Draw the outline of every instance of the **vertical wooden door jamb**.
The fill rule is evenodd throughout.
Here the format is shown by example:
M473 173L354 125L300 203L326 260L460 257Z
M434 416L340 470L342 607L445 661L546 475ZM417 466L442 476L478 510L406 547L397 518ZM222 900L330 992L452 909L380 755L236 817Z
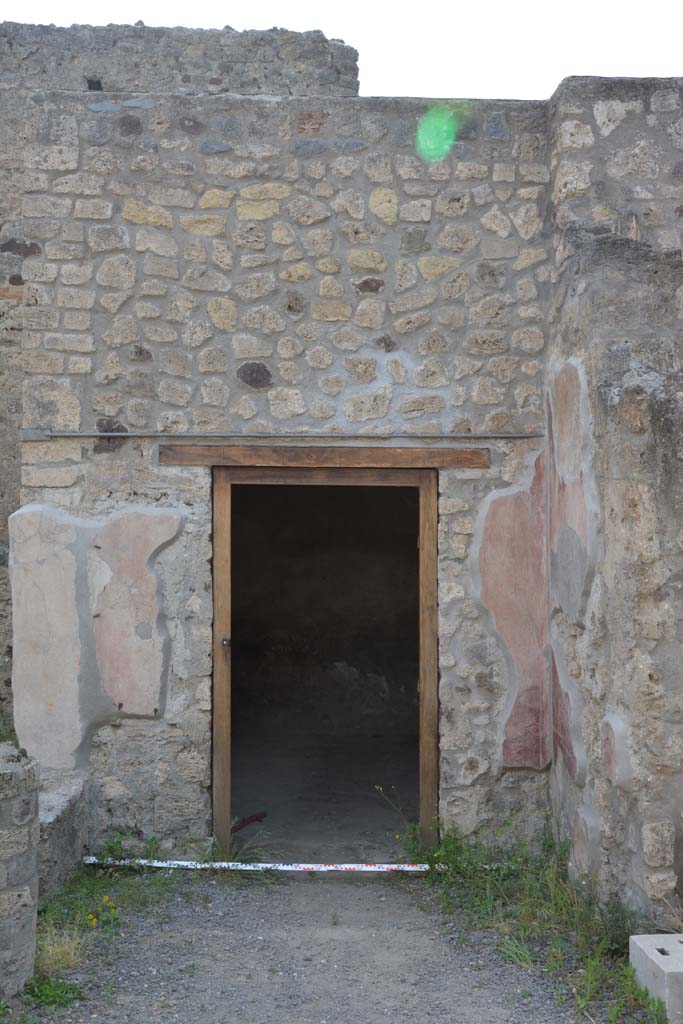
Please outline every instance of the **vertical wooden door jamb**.
M438 771L439 767L438 738L438 677L437 558L438 491L436 470L423 471L419 494L419 748L420 830L423 845L429 847L438 841Z
M213 632L212 769L213 834L223 854L228 857L230 844L231 812L230 808L231 786L231 526L231 485L228 470L216 466L213 471L213 597L214 609Z

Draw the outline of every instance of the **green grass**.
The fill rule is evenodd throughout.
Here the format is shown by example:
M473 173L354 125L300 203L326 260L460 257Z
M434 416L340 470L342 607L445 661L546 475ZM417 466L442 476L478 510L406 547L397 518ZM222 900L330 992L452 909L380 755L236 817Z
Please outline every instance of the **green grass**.
M68 1006L74 1002L84 998L79 986L73 983L51 978L34 978L25 985L22 997L30 1006L38 1008L60 1008Z
M152 906L160 906L174 894L178 879L176 875L155 870L143 871L123 868L117 869L85 867L80 873L40 907L39 927L67 925L78 928L85 933L118 931L123 914L140 912Z
M426 861L431 868L426 879L435 886L446 910L457 915L464 926L471 929L494 929L502 936L497 950L505 959L527 970L542 968L566 990L571 992L579 1010L587 1014L589 1010L603 1011L608 1021L623 1024L666 1024L665 1006L638 987L628 961L628 936L654 927L624 906L615 896L601 903L590 880L573 880L568 876L568 847L557 840L551 827L546 827L538 852L531 851L522 841L500 837L490 843L464 838L455 830L447 830L436 848L426 851L419 847L419 834L413 826L406 833L406 853L410 859Z

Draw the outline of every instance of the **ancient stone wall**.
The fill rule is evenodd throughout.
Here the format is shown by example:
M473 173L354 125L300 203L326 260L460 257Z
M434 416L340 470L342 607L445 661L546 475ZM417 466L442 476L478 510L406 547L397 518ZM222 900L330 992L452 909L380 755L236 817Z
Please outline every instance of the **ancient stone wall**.
M414 141L427 101L357 99L347 78L349 50L276 33L265 46L258 90L277 80L280 96L244 96L251 71L216 56L234 40L224 33L166 33L177 57L161 95L140 58L142 42L160 46L157 30L79 30L63 36L68 63L53 48L46 91L21 97L5 89L9 128L20 140L4 171L12 211L17 209L16 164L26 167L20 213L0 228L8 279L20 272L23 283L23 426L38 438L22 442L22 510L12 519L17 647L18 725L31 750L51 713L38 684L48 677L67 720L42 752L55 770L91 772L92 846L113 829L174 840L209 830L211 630L210 473L205 469L159 465L159 433L353 444L459 444L467 434L524 434L476 440L491 450L491 469L439 473L440 813L468 832L513 820L516 831L533 835L547 810L549 773L555 811L572 841L574 865L639 905L674 900L681 819L676 797L681 762L675 652L681 640L679 500L683 137L681 82L569 79L549 103L452 102L459 137L444 160L421 160ZM125 57L99 91L86 84L114 35ZM18 83L36 56L28 43L17 59L23 29L13 28L6 83ZM289 45L311 56L310 80L293 78ZM60 438L60 432L128 432L129 439ZM43 635L35 629L36 590L54 597L42 609ZM65 670L55 672L55 635Z
M24 332L25 428L279 436L419 439L483 431L539 434L543 428L541 378L548 263L542 232L547 196L545 108L542 104L480 104L468 111L458 144L446 160L428 165L415 154L415 126L428 105L421 101L260 99L57 94L26 102L40 124L35 145L26 148L27 178L21 238L35 248L23 266L30 317ZM70 768L90 760L95 779L96 841L113 828L167 837L206 831L208 820L210 674L209 475L202 470L159 468L153 440L98 442L58 440L24 442L23 501L57 506L67 518L41 508L15 516L16 594L28 566L54 571L32 547L34 536L52 536L72 580L58 611L73 621L69 702L73 710L52 766ZM509 605L480 611L478 513L490 491L531 487L540 439L493 442L491 470L441 474L441 599L442 811L468 829L498 823L512 811L532 830L545 801L547 677L536 653L538 624L518 620L514 656L507 654ZM85 621L95 608L77 594L92 535L133 504L177 511L184 519L178 535L154 561L170 654L153 672L160 698L141 708L106 678L107 652L138 644L141 621L117 627L106 608L95 627ZM41 647L23 615L16 634L23 651L14 676L24 695L16 716L24 742L43 721L33 683L50 659L49 630ZM526 500L536 557L525 570L544 593L542 485ZM498 541L514 526L515 500L493 530ZM18 605L33 607L34 572ZM515 549L519 566L529 531ZM489 587L489 565L482 568L482 588Z
M31 309L22 309L23 291L22 260L40 248L24 246L20 224L24 182L24 149L41 132L40 101L28 111L23 98L43 89L54 89L93 94L138 91L194 95L203 94L353 96L358 92L357 52L343 43L328 40L319 32L295 33L281 30L238 32L228 27L220 31L147 28L143 26L76 27L64 28L7 23L0 25L0 317L0 390L4 396L0 413L0 675L0 715L11 715L11 607L7 569L7 517L18 507L20 475L18 433L21 416L22 364L19 339L22 321L31 326ZM53 141L69 141L58 128L53 130ZM35 303L31 294L25 299L28 307Z
M677 684L683 617L680 599L681 387L682 351L680 220L683 128L680 82L589 83L578 79L558 91L555 126L557 219L559 276L552 307L548 372L549 522L554 745L553 792L555 807L573 841L574 869L597 875L604 891L616 891L639 907L656 906L663 917L675 903L679 860L683 724Z
M11 743L0 744L0 996L15 995L33 975L36 935L36 921L38 894L38 842L39 838L38 801L39 772L37 763L16 750Z
M11 607L9 587L7 517L19 504L20 473L19 432L21 413L21 394L23 379L21 369L21 337L23 285L21 270L25 251L20 241L21 204L23 197L23 170L22 141L31 135L31 126L23 123L24 107L22 96L0 90L0 254L0 391L2 395L0 406L0 549L0 716L11 716Z
M358 91L357 51L342 42L328 39L319 31L299 33L278 29L239 32L227 26L220 30L200 30L185 28L151 28L143 25L73 26L69 28L15 23L0 24L0 88L22 93L39 89L84 92L137 92L181 94L224 94L287 96L355 96Z

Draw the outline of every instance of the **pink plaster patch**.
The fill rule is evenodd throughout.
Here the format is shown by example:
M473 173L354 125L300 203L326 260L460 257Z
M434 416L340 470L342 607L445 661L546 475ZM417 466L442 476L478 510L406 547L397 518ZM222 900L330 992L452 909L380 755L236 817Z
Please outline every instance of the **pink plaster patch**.
M552 655L552 694L553 716L553 751L554 761L557 762L559 752L562 752L565 765L573 779L576 779L577 769L577 762L571 735L571 711L568 694L562 689L554 655Z
M567 526L575 532L585 547L587 543L587 515L583 471L581 467L581 452L582 432L580 419L581 399L581 383L577 369L573 364L566 363L556 375L552 384L552 402L548 404L548 424L551 459L549 471L550 546L553 551L557 550L560 533Z
M544 768L549 762L547 670L544 652L547 644L546 551L544 506L545 492L545 457L540 453L535 461L533 479L528 489L505 493L491 500L484 525L479 558L482 601L491 612L497 632L506 645L514 665L517 679L517 692L505 726L503 760L506 767Z
M153 715L159 712L164 663L164 635L158 623L159 607L156 578L149 566L150 559L164 545L173 539L180 528L182 516L169 511L147 513L136 511L111 518L98 530L93 548L93 571L90 576L94 590L96 655L103 689L118 710L131 715Z

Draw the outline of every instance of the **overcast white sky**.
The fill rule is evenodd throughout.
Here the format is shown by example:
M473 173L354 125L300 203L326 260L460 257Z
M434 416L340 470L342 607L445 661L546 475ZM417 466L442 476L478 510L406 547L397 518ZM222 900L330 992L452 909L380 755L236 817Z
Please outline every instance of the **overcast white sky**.
M449 0L394 0L390 2L359 0L245 0L237 4L219 4L212 0L118 0L98 6L88 0L25 0L11 11L14 21L20 8L23 22L60 24L117 22L219 28L227 24L237 29L281 27L297 30L319 28L330 38L342 39L359 50L361 95L541 99L549 98L561 79L569 75L646 76L665 77L683 75L683 8L677 0L623 0L491 0L466 3Z

